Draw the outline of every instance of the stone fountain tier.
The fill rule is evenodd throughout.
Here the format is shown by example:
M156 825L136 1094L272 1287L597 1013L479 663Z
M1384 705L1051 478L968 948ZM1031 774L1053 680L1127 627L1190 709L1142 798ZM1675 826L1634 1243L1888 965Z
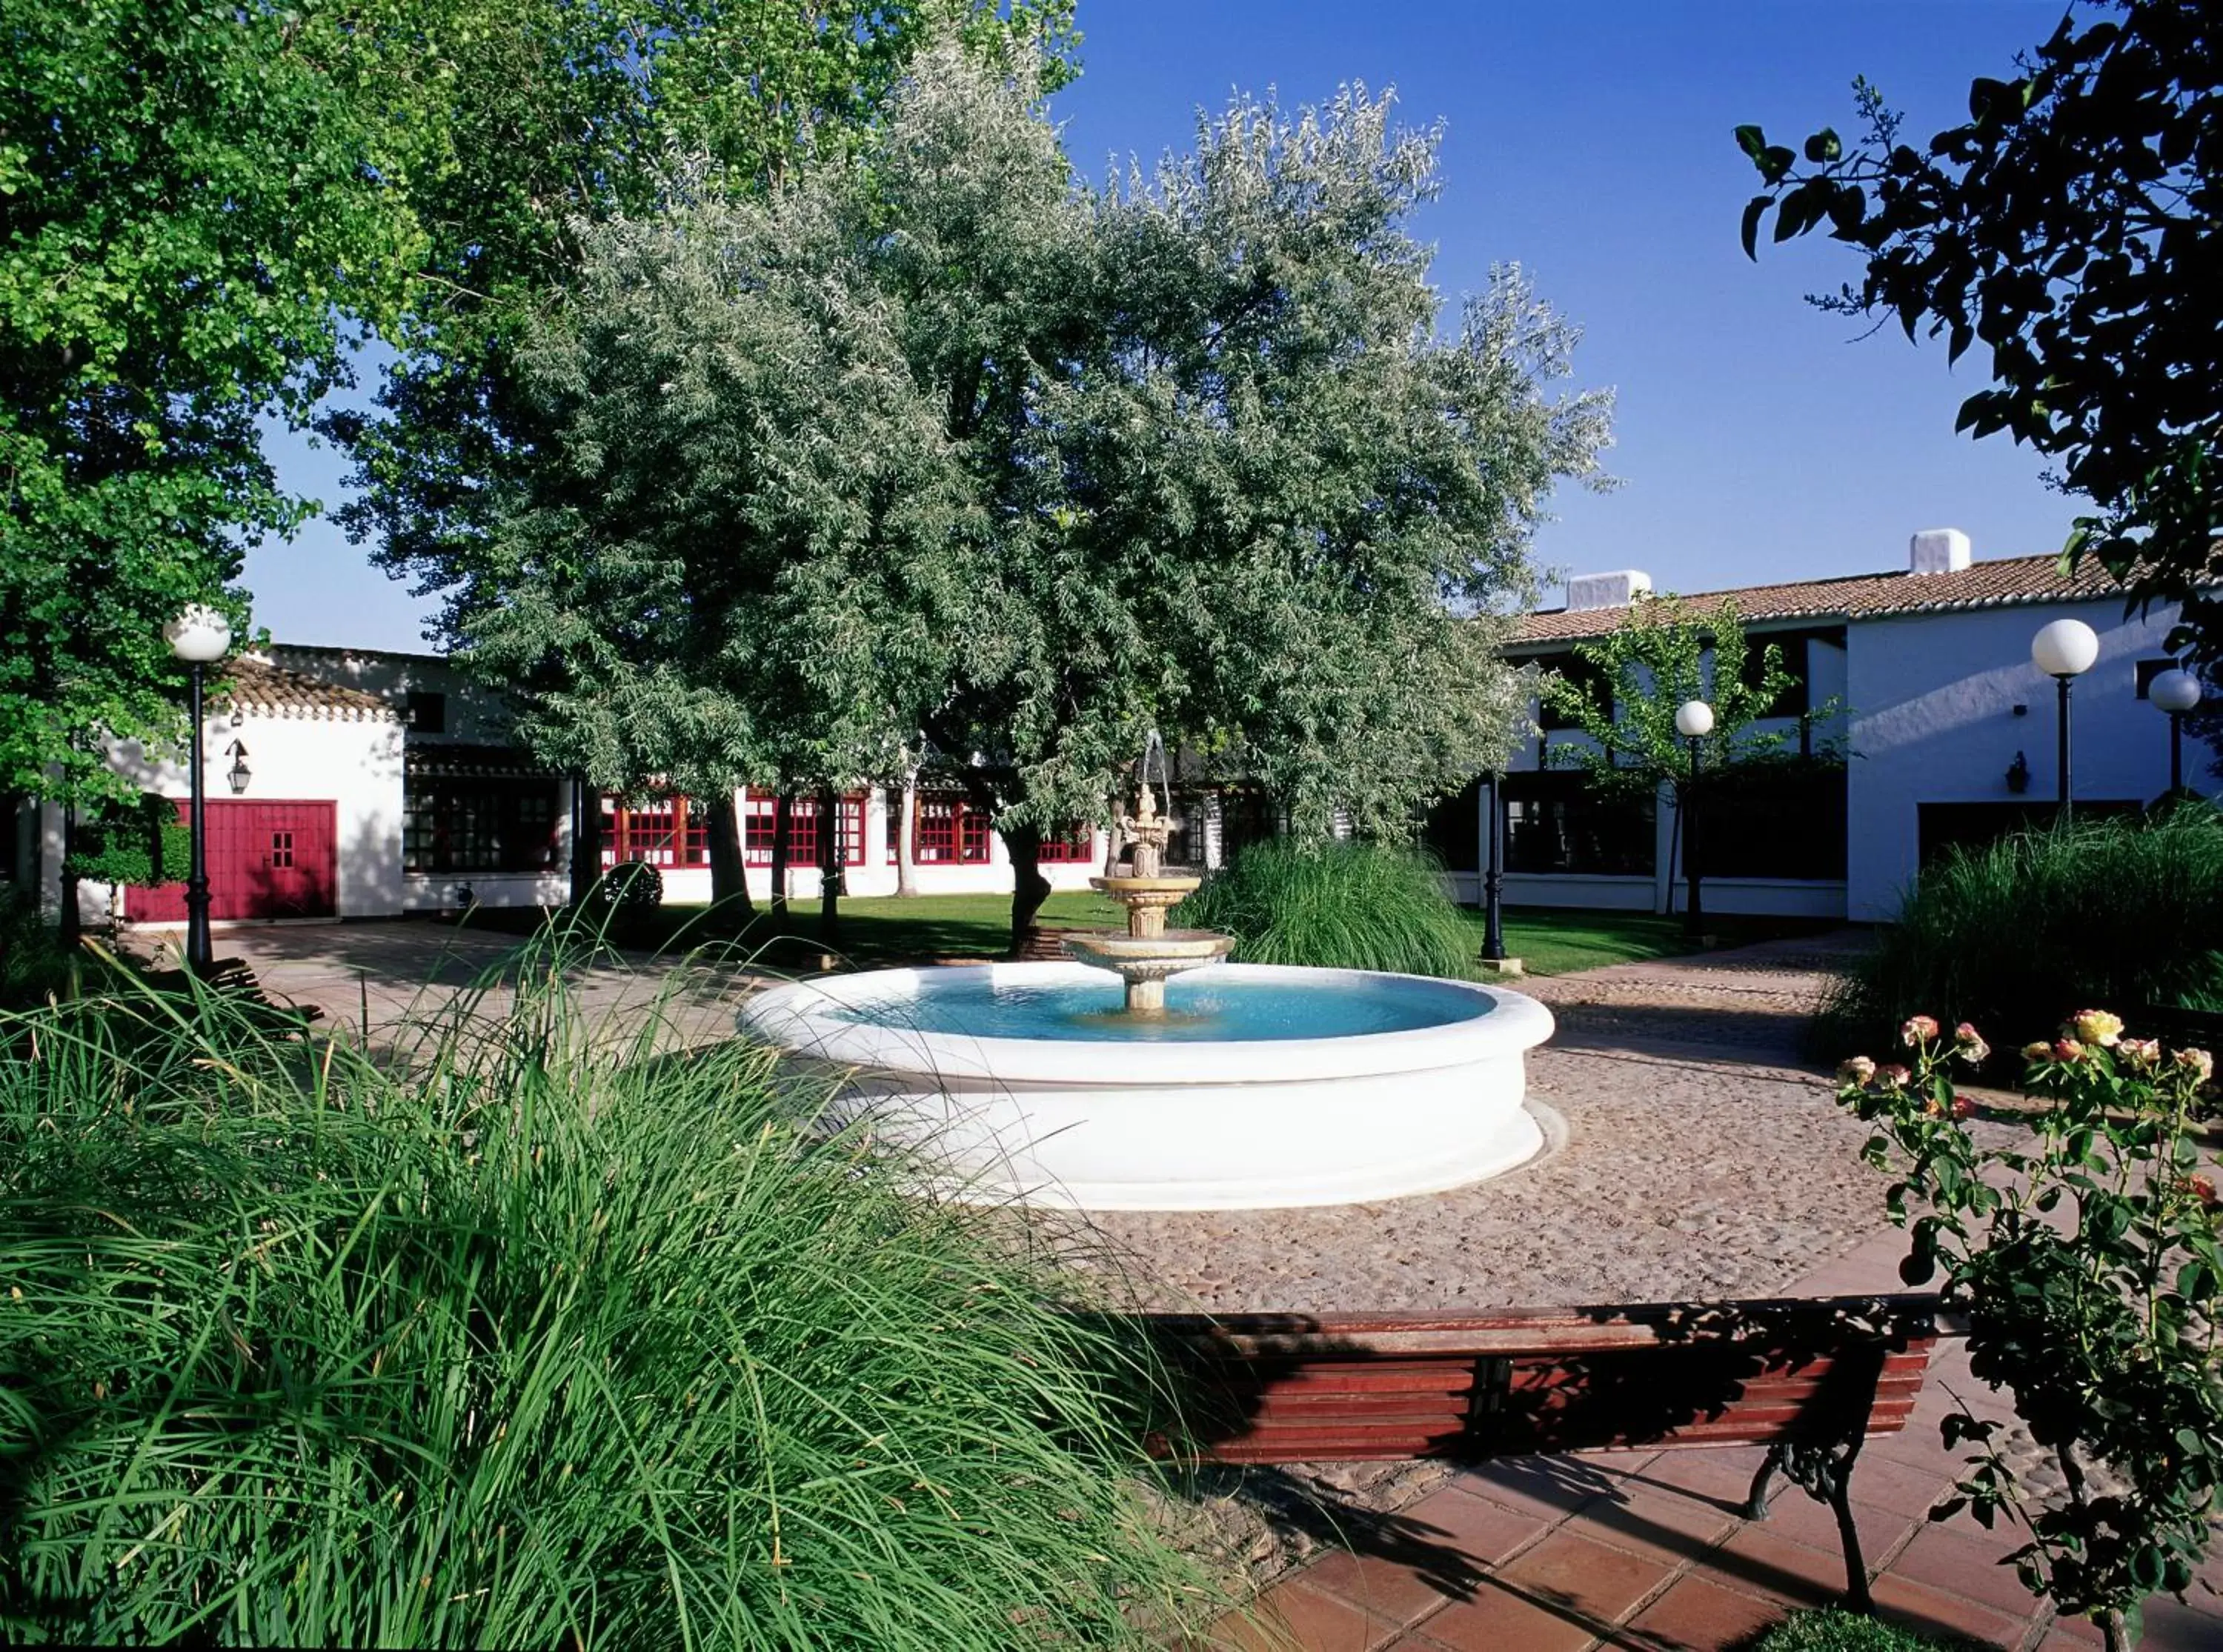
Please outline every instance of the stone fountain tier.
M1062 944L1067 954L1086 964L1118 974L1124 983L1126 1007L1130 1013L1155 1014L1163 1010L1163 983L1173 976L1219 961L1232 948L1233 938L1213 931L1166 929L1165 912L1200 885L1196 876L1153 875L1092 877L1091 885L1128 912L1127 934L1085 933L1067 936Z

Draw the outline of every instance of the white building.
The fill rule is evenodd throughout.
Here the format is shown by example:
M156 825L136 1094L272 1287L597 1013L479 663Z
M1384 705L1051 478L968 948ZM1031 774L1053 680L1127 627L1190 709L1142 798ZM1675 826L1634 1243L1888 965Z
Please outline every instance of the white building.
M212 675L204 745L213 921L383 917L464 907L561 905L571 893L574 848L589 818L597 824L601 865L639 859L658 868L668 902L709 900L708 809L681 795L627 800L587 793L573 778L545 769L513 741L507 707L439 656L274 645L267 655L233 658ZM985 815L963 793L928 785L913 793L914 886L920 894L1010 893L1009 855ZM876 788L842 797L839 811L844 893L853 895L895 894L901 789ZM57 908L65 839L63 812L49 803L24 810L17 824L14 876ZM1055 889L1083 888L1105 861L1105 834L1084 826L1045 846L1042 870ZM770 897L774 797L738 791L751 895ZM110 760L144 790L186 802L191 790L183 760L123 744ZM819 894L816 801L804 796L792 805L789 894L807 900ZM120 891L120 914L132 921L183 922L183 886ZM119 892L87 882L79 889L80 916L95 922L117 909Z
M1698 844L1704 906L1712 911L1888 920L1927 855L2053 816L2056 790L2057 685L2031 663L2031 637L2048 621L2073 616L2099 633L2099 661L2073 684L2073 775L2075 807L2085 813L2135 811L2169 786L2169 719L2144 697L2152 676L2174 664L2163 645L2177 617L2174 606L2129 613L2118 585L2094 568L2062 578L2052 555L1974 562L1965 535L1945 529L1914 536L1906 567L1889 572L1697 594L1684 599L1695 613L1734 598L1757 660L1761 644L1776 643L1798 683L1773 727L1795 733L1799 713L1836 701L1835 715L1809 726L1809 739L1848 753L1840 775L1823 769L1770 778L1703 807ZM1685 901L1674 812L1666 798L1605 801L1552 752L1582 735L1548 725L1519 753L1504 781L1506 900L1519 904L1673 911ZM1571 581L1568 606L1525 616L1508 653L1516 660L1581 673L1574 646L1616 628L1650 579L1632 571ZM1477 895L1482 788L1436 811L1430 832L1463 899ZM2186 751L2185 783L2212 793L2205 747Z

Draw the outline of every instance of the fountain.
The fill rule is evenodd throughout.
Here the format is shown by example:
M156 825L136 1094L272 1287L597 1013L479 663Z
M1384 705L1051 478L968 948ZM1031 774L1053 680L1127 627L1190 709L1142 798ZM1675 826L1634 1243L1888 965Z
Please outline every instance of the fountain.
M839 1073L836 1120L865 1119L878 1135L928 1157L945 1192L959 1198L1098 1209L1192 1209L1336 1204L1434 1191L1505 1172L1534 1155L1545 1137L1525 1101L1525 1052L1551 1034L1550 1012L1531 998L1496 986L1377 972L1226 963L1228 936L1165 928L1165 913L1199 882L1162 870L1170 821L1159 809L1148 776L1156 738L1143 761L1134 809L1118 821L1133 847L1131 874L1091 880L1127 913L1127 933L1070 935L1067 962L991 964L830 976L773 987L752 998L741 1014L748 1032Z
M1150 754L1155 751L1163 764L1162 746L1153 731L1138 778L1138 798L1134 813L1118 817L1117 823L1131 846L1131 875L1091 877L1091 885L1127 911L1126 935L1082 933L1067 936L1062 944L1067 954L1119 976L1124 984L1124 1006L1130 1014L1162 1014L1165 1006L1165 983L1169 977L1217 962L1232 948L1232 938L1210 931L1165 929L1166 911L1201 883L1198 877L1162 874L1162 857L1171 831L1171 820L1159 814L1149 776Z

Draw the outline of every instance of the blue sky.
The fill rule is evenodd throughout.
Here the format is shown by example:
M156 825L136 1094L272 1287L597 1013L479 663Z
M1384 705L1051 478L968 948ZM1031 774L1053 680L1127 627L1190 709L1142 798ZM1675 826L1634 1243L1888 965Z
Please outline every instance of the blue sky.
M1943 349L1814 311L1802 295L1854 278L1853 256L1818 238L1743 258L1736 223L1755 177L1729 135L1746 120L1792 143L1823 122L1853 134L1849 84L1857 72L1875 82L1918 139L1963 118L1969 80L2009 71L2013 53L2050 34L2062 7L2042 0L1772 0L1660 4L1629 0L1079 0L1084 74L1053 105L1080 170L1100 179L1114 159L1187 147L1199 107L1220 108L1235 89L1275 90L1285 105L1324 99L1345 80L1395 89L1405 122L1443 124L1443 193L1416 227L1439 248L1433 276L1448 305L1483 286L1492 262L1521 262L1544 298L1584 329L1574 383L1616 389L1615 492L1563 492L1536 543L1540 562L1565 572L1641 567L1664 588L1688 590L1903 567L1908 534L1924 526L1962 527L1981 558L2057 550L2076 502L2043 487L2037 460L1998 437L1975 443L1951 431L1959 401L1985 381L1981 349L1949 369ZM291 543L256 548L247 562L259 620L282 641L420 648L420 605L325 522L314 522ZM332 504L343 495L340 460L281 432L271 446L286 484Z

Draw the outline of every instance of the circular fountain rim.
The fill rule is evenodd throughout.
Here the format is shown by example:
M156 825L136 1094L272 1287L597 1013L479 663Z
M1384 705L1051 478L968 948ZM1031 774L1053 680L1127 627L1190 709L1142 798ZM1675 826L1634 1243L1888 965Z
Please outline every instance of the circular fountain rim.
M1216 977L1286 982L1295 977L1322 983L1408 982L1435 990L1466 992L1492 1001L1487 1012L1426 1027L1309 1039L1155 1041L1112 1039L1027 1039L947 1033L838 1020L822 1012L829 1006L853 1008L919 996L939 982L1021 985L1101 984L1105 971L1074 961L935 966L813 977L772 987L752 998L741 1011L745 1027L780 1046L842 1065L1031 1084L1102 1084L1107 1052L1117 1052L1117 1084L1237 1084L1350 1077L1424 1071L1472 1060L1477 1044L1507 1054L1524 1051L1548 1039L1554 1022L1546 1006L1523 995L1483 983L1380 971L1222 963L1199 972Z

